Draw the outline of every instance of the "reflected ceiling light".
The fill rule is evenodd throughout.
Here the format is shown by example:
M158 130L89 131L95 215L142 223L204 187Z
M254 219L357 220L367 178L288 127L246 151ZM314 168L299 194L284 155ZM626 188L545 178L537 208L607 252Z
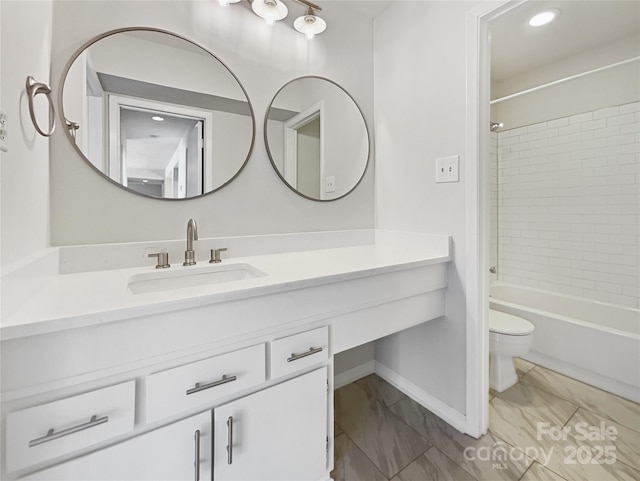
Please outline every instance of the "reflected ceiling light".
M314 9L308 5L307 14L299 17L294 22L294 27L297 31L306 35L307 39L311 40L315 35L323 32L326 28L326 22L321 18L315 15L314 14ZM319 11L321 9L316 6Z
M147 183L150 182L146 179L142 179L142 183Z
M241 1L242 0L218 0L218 2L221 6L225 7L229 5L231 3L237 3Z
M151 116L152 120L160 122L166 120L163 117L159 116Z
M251 5L254 12L265 20L268 25L274 25L275 21L279 21L286 17L288 13L288 9L281 0L253 0Z
M537 14L530 18L529 25L535 27L544 25L549 23L555 19L560 12L558 9L548 9Z

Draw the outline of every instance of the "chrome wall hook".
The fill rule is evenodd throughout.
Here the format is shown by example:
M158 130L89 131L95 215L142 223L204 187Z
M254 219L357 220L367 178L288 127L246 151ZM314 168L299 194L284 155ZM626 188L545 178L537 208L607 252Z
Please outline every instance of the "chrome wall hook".
M39 134L46 137L50 137L53 133L55 129L55 111L53 101L51 95L51 88L49 85L36 81L32 76L28 76L26 80L26 89L29 101L29 112L35 128ZM38 94L42 94L46 96L49 104L49 132L44 132L39 126L35 116L34 107L34 99Z

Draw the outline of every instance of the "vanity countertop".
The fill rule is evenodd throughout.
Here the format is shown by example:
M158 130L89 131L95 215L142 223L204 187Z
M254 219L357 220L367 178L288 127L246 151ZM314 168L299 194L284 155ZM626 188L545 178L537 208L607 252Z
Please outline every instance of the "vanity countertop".
M236 266L247 264L265 274L264 276L197 286L134 294L128 287L131 276L166 271L153 268L153 259L149 259L150 266L69 273L51 275L37 292L1 322L1 337L5 340L166 312L327 284L450 261L450 239L446 236L376 231L375 238L371 244L244 256L235 258L230 247L227 257L218 266ZM179 260L171 259L172 266L165 272L193 272L210 268L209 260L198 257L198 265L185 267Z

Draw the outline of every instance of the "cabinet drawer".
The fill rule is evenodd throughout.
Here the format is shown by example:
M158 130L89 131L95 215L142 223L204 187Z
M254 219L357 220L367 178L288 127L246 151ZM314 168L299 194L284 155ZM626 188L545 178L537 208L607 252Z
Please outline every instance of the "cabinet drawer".
M135 381L128 382L12 413L7 416L7 452L6 459L8 472L10 472L87 447L132 430L134 426L135 402Z
M150 375L146 379L146 391L147 423L154 422L199 406L209 404L216 400L242 390L260 384L266 380L265 344L254 346Z
M272 341L271 348L271 375L273 379L298 371L325 361L328 359L328 326L319 328Z
M212 430L211 411L200 414L141 435L69 461L24 477L19 481L160 481L211 480L211 452Z

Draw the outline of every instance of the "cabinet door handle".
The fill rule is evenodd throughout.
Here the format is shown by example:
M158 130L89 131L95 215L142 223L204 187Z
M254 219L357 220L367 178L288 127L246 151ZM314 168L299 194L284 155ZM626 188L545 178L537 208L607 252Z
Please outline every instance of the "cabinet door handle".
M186 391L186 395L194 394L195 393L208 389L228 383L236 380L238 378L235 376L229 376L223 375L220 380L205 384L196 383L194 387Z
M227 421L228 433L228 442L227 446L228 460L227 458L228 465L231 465L233 460L233 417L231 416L230 415Z
M308 351L301 353L297 354L293 353L290 355L292 356L287 359L287 362L290 362L295 361L308 356L321 352L323 349L322 347L318 347L316 348L310 347Z
M199 481L200 477L200 430L196 430L194 435L195 443L195 459L194 463L195 481Z
M93 415L88 422L56 432L55 432L54 428L49 429L46 435L44 436L30 441L28 445L31 447L63 437L77 432L97 426L104 423L108 422L109 416L104 416L98 419L97 415Z

